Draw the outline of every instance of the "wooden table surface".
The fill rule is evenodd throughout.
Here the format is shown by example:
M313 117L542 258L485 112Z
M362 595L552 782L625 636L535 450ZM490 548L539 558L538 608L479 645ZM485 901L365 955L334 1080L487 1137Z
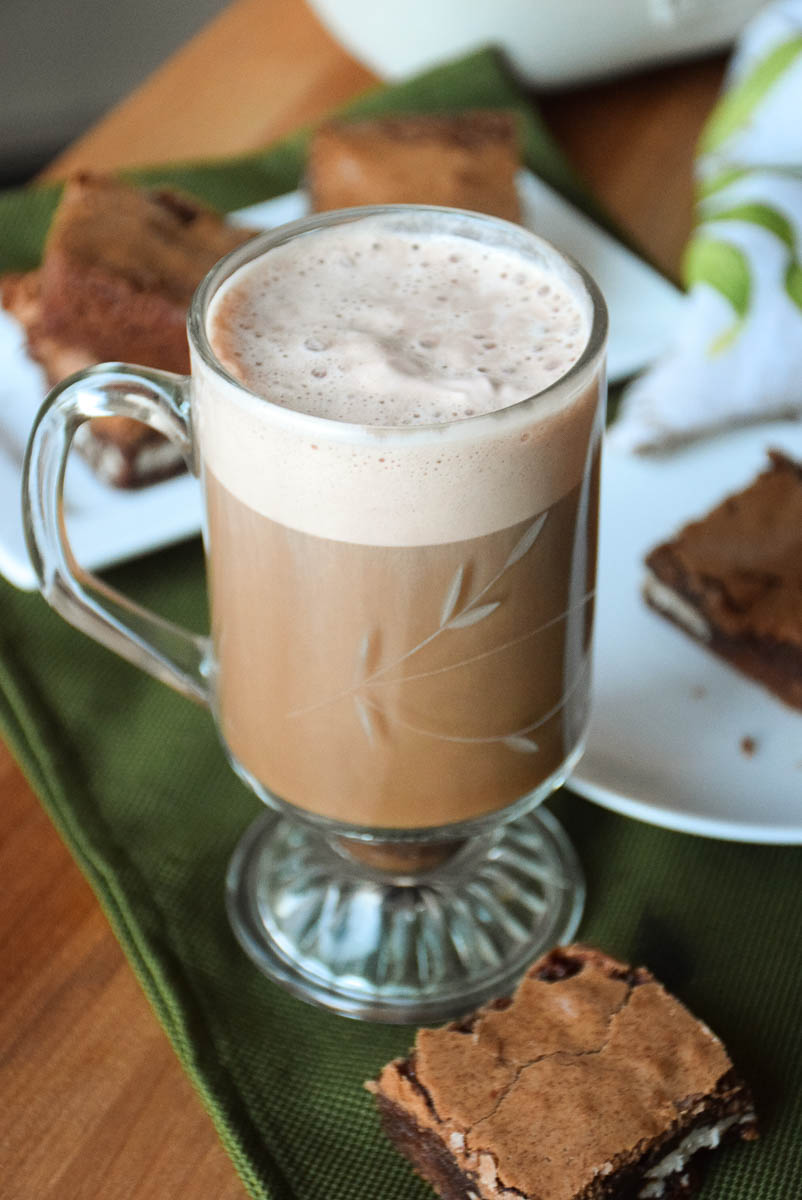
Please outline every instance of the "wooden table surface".
M5 747L0 744L0 878L3 882L0 918L0 1194L9 1200L167 1200L176 1197L241 1200L246 1194L89 890ZM242 151L264 145L371 85L373 77L339 48L300 0L238 0L49 168L47 175L57 178L78 167L101 169ZM658 264L674 273L691 220L691 166L695 139L721 81L721 60L708 60L653 71L611 83L542 96L541 109L559 141L607 207Z

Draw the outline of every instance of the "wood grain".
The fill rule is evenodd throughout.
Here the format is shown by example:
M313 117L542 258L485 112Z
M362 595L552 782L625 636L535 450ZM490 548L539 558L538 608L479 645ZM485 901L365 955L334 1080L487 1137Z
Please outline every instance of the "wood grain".
M694 152L700 129L720 90L724 63L719 57L654 70L619 81L538 98L545 120L570 159L613 216L652 261L672 277L677 275L681 253L692 224Z
M4 880L0 915L0 1071L3 1119L0 1125L1 1195L7 1200L161 1200L179 1196L202 1196L209 1200L243 1200L244 1190L136 981L93 896L5 746L0 743L0 879Z
M0 745L0 879L4 880L0 915L0 1064L4 1118L0 1126L1 1194L7 1200L164 1200L179 1196L232 1200L245 1194L197 1098L184 1077L95 900L5 748ZM47 174L56 178L79 167L102 169L251 150L322 114L372 83L372 76L335 45L300 0L239 0L52 165ZM691 221L690 169L697 133L719 87L721 63L712 59L542 98L546 119L580 171L623 226L665 270L674 272Z

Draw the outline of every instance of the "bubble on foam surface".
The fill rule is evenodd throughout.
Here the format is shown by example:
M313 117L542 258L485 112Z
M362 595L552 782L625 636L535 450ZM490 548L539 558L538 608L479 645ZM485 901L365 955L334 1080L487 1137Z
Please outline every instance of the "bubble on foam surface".
M353 423L396 427L456 420L506 407L548 387L570 368L587 341L587 322L566 283L509 248L489 246L466 254L464 240L452 234L376 230L367 223L315 231L313 252L306 237L292 240L238 271L216 296L209 317L210 338L216 354L229 371L253 392L293 410Z

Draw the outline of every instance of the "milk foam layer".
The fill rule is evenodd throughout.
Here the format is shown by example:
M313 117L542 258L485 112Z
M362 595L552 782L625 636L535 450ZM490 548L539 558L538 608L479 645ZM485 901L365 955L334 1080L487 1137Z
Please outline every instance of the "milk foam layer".
M543 390L564 374L582 352L588 336L587 320L565 282L538 264L505 247L472 244L453 234L387 230L374 220L355 225L336 226L283 244L240 270L218 293L209 316L210 337L218 359L252 391L288 408L331 419L384 426L434 425L501 409Z
M564 374L585 348L591 321L591 303L580 279L556 251L524 231L497 222L445 212L425 215L411 231L409 215L368 216L338 227L306 233L239 268L214 296L206 321L211 346L229 374L244 381L246 391L212 368L193 348L194 415L203 465L242 503L290 528L337 540L373 545L419 545L464 540L505 528L549 507L580 482L598 434L601 356L583 363L564 383L526 400ZM445 272L465 285L441 287Z

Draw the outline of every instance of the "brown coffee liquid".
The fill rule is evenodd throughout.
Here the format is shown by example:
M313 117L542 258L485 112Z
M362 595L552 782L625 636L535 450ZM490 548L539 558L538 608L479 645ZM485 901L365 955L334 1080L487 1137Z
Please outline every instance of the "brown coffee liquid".
M473 539L421 546L369 545L333 540L287 528L243 504L207 470L208 542L213 633L218 661L217 704L221 730L235 758L270 793L313 813L358 825L380 828L423 828L447 825L504 808L534 790L557 771L581 734L587 708L596 547L598 453L589 476L545 511L513 526Z

